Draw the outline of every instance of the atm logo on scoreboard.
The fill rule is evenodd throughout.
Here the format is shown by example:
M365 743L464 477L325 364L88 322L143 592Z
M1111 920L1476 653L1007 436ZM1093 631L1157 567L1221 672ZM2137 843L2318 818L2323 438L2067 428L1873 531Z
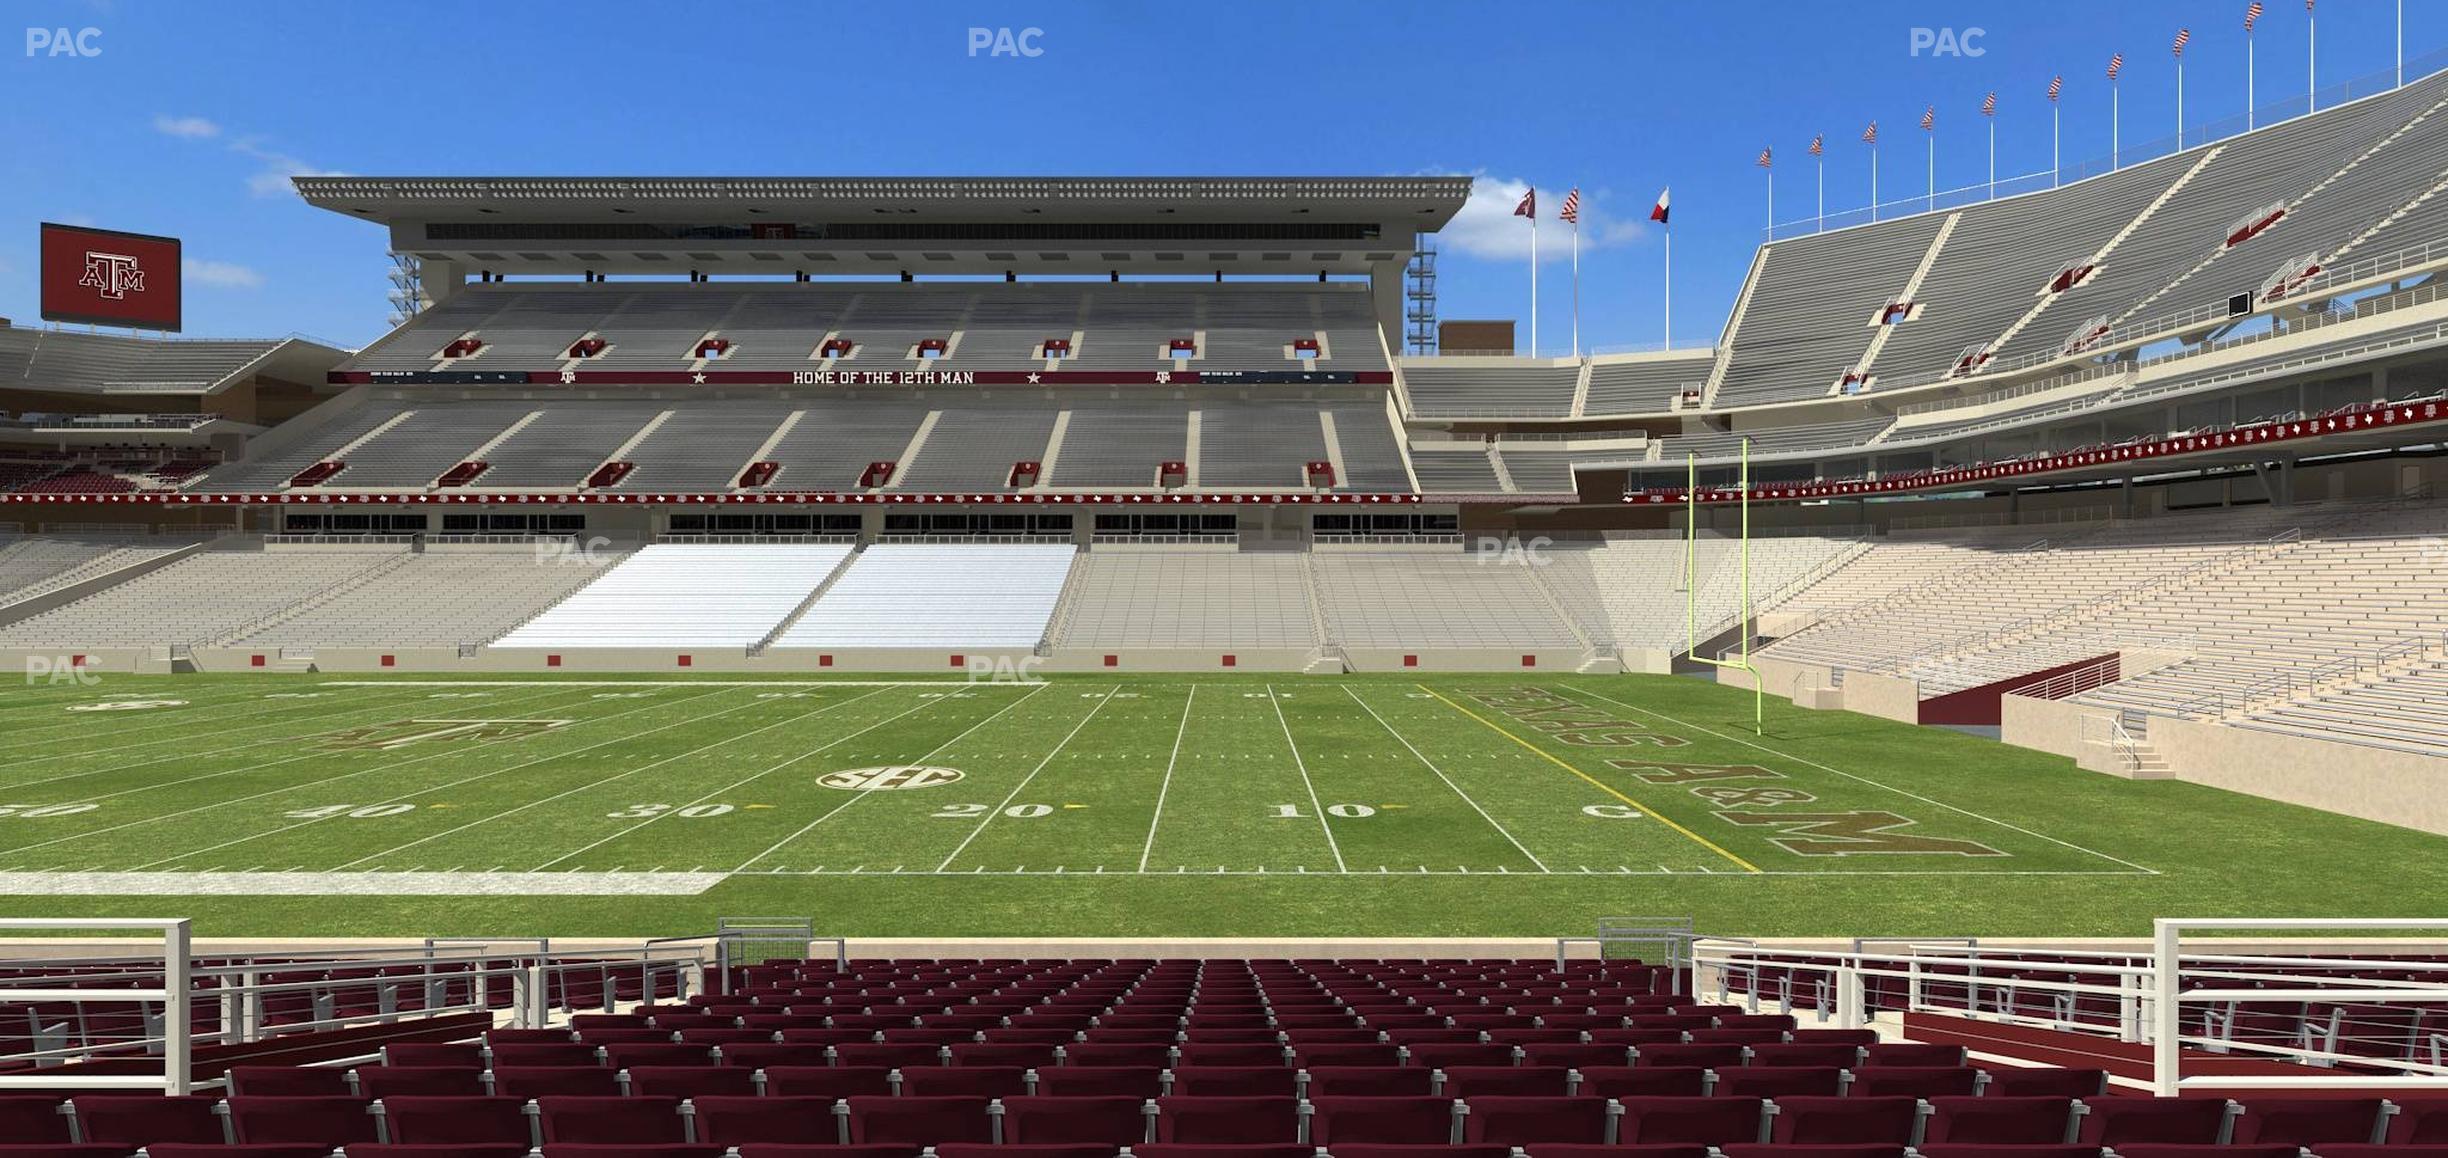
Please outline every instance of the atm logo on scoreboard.
M132 255L87 251L84 256L84 273L78 284L79 288L91 288L101 297L108 300L124 300L130 292L142 293L145 287L145 275L138 258Z

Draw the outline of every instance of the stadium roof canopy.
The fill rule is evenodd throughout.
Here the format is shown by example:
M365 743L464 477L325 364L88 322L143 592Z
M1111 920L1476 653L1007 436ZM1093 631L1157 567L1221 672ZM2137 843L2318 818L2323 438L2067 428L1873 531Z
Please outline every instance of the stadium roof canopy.
M503 273L603 272L676 274L689 269L714 274L1034 273L1239 274L1381 273L1407 260L1419 234L1440 230L1460 210L1471 188L1467 177L637 177L299 177L292 180L309 204L390 227L396 251Z

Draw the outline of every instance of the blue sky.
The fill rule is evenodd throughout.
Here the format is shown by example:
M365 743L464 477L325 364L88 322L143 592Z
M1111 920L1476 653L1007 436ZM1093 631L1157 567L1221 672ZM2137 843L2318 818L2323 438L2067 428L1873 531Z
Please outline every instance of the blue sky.
M185 238L188 333L221 337L304 333L360 345L386 328L384 236L378 228L307 208L287 188L289 173L389 175L1304 175L1468 173L1485 189L1443 241L1442 313L1449 319L1528 316L1527 232L1505 215L1523 183L1538 185L1546 213L1576 184L1584 191L1581 332L1585 347L1636 347L1662 338L1661 239L1643 218L1661 187L1674 188L1674 329L1679 345L1714 336L1741 282L1766 214L1758 150L1776 148L1780 218L1810 213L1810 137L1824 132L1829 210L1868 200L1867 121L1882 123L1881 197L1917 192L1926 181L1920 111L1936 104L1939 187L1985 180L1981 96L1998 90L2000 174L2048 168L2047 81L2062 72L2065 162L2108 152L2107 56L2122 50L2124 141L2167 136L2175 115L2170 40L2187 25L2186 121L2194 126L2243 111L2243 0L2059 0L2055 3L1565 0L1507 3L1232 0L1228 3L640 3L178 3L165 0L10 0L0 53L0 316L35 320L36 222L49 219ZM2318 74L2324 86L2393 66L2393 0L2322 0ZM2270 0L2258 32L2258 90L2263 103L2304 92L2306 15L2297 0ZM1540 347L1562 353L1571 323L1563 226L1541 226ZM98 57L24 55L16 26L100 29ZM969 28L1041 28L1036 58L970 56ZM2409 59L2448 43L2448 6L2417 0L2405 12ZM1980 31L1977 56L1912 51L1913 29Z

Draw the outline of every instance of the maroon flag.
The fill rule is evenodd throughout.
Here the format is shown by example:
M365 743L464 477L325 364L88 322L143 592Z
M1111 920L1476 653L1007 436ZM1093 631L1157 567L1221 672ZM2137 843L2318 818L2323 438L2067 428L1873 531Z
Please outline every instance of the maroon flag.
M1650 220L1666 225L1669 221L1669 209L1670 189L1662 190L1650 214Z
M1518 204L1512 215L1535 220L1535 187L1526 191L1524 196Z

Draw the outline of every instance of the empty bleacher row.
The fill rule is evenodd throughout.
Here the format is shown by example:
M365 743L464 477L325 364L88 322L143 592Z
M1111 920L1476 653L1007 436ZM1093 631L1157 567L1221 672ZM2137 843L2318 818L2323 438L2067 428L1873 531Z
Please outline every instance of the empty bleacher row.
M631 493L729 491L755 463L773 464L756 488L772 491L1008 492L1016 489L1105 490L1188 486L1201 489L1308 490L1325 484L1310 471L1312 462L1336 466L1333 489L1406 494L1413 488L1384 400L1304 402L1211 399L1132 402L1088 399L1020 403L989 398L918 401L895 399L751 402L365 399L360 406L325 416L268 451L210 471L197 486L213 494L277 489L321 461L344 464L317 487L330 490L428 490L464 462L484 465L463 484L478 489L576 490L585 485ZM598 466L629 463L624 472L597 477ZM1019 473L1021 463L1038 464L1037 476ZM895 464L881 477L870 471L879 462Z
M671 371L710 366L723 370L1164 371L1290 370L1385 371L1388 365L1368 287L1356 285L1026 282L801 284L743 287L702 285L485 285L461 290L341 366L344 371L514 370ZM478 344L462 356L445 359L444 350L464 337ZM1069 343L1068 353L1049 359L1048 343ZM1296 341L1316 346L1309 357L1295 353Z
M2138 734L2152 715L2204 719L2435 755L2448 754L2448 703L2423 694L2448 643L2448 565L2437 547L2448 516L2432 503L2260 508L2083 530L2036 543L2037 530L1878 544L1822 581L1769 609L1792 632L1766 649L1774 659L1909 677L1925 699L2116 652L2164 654L2165 660L2074 699L2118 712Z
M163 340L0 325L0 388L52 393L99 393L107 388L141 385L156 389L175 387L200 393L246 371L284 344L279 340Z
M84 1157L313 1158L336 1149L358 1158L647 1158L996 1158L1602 1158L1906 1158L2290 1158L2429 1158L2448 1138L2448 1100L2426 1094L2145 1098L2113 1090L2103 1070L1988 1062L1957 1045L1885 1040L1874 1029L1824 1028L1680 994L1672 970L1631 961L857 961L747 966L726 992L571 1017L567 1024L386 1044L370 1064L244 1065L216 1075L222 1092L173 1097L53 1089L0 1096L0 1125L16 1144Z
M188 546L196 540L176 538L85 536L37 534L0 538L0 603L15 602L101 576Z
M1713 367L1666 356L1590 361L1583 407L1572 409L1573 364L1410 359L1401 366L1416 416L1540 417L1663 412L1683 387L1714 379L1711 406L1729 408L1825 398L1848 372L1865 371L1872 391L1939 381L1971 351L1978 367L2049 355L2095 317L2120 326L2224 303L2235 294L2252 293L2308 257L2321 267L2432 243L2448 225L2448 197L2436 193L2448 171L2448 72L2397 89L2058 188L1773 242L1763 247Z
M1684 647L1695 633L1701 643L1734 626L1740 617L1744 559L1740 542L1711 534L1687 546L1682 538L1612 539L1596 545L1556 544L1546 548L1540 577L1587 633L1625 647L1672 649ZM1868 548L1855 540L1809 536L1754 539L1750 548L1750 582L1754 599L1762 604L1808 577L1838 568Z

